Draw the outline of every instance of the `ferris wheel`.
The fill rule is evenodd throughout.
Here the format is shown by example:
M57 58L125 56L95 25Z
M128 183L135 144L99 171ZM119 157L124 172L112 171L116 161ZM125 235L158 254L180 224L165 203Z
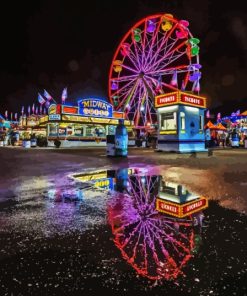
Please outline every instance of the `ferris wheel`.
M200 85L199 81L201 77L199 58L199 39L193 37L188 28L189 22L185 20L178 20L170 14L159 14L149 16L139 21L124 35L114 55L110 68L108 86L110 100L117 111L124 111L127 119L134 121L135 127L146 127L157 122L154 104L154 96L164 93L179 90L199 93L200 89Z

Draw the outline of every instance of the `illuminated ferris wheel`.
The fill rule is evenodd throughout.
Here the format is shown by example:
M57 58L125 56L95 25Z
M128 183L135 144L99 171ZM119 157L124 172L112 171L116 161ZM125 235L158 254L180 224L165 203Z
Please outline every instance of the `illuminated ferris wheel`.
M153 280L165 279L168 280L174 279L183 274L183 269L192 256L195 246L196 237L193 225L193 218L190 216L185 219L178 219L165 215L159 215L155 208L155 204L160 180L160 176L132 176L128 178L127 187L127 192L115 195L109 203L108 210L108 220L111 226L115 244L120 251L124 259L135 269L138 274Z
M160 94L173 91L180 90L190 91L199 93L200 87L199 81L201 77L199 58L199 39L193 37L188 28L190 22L183 20L177 20L170 14L159 14L146 17L135 24L123 37L114 55L110 69L109 78L109 97L116 110L124 111L126 116L129 120L133 120L136 127L145 127L157 122L156 113L154 106L154 96Z

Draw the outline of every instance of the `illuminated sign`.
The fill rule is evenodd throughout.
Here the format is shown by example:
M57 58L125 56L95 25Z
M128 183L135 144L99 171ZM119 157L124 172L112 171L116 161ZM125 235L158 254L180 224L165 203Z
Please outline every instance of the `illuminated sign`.
M77 107L69 106L63 106L63 113L73 114L77 114L78 110L78 108Z
M206 108L206 99L203 97L187 93L185 93L178 91L179 92L174 92L166 94L163 94L155 97L155 107L157 108L165 106L180 104L181 104L198 107L201 108Z
M60 120L61 119L61 115L59 114L50 114L49 116L49 120Z
M182 93L180 97L180 101L183 103L194 106L202 107L206 107L205 100L205 98L201 97L188 94L184 94Z
M176 203L167 201L157 198L156 201L156 210L160 212L164 213L181 218L187 216L191 214L199 211L208 207L208 200L203 197L198 198L198 199L188 203L180 205Z
M50 106L48 110L48 114L60 114L61 112L61 105L59 104L55 105L57 104L54 104L50 105Z
M78 101L79 109L79 113L82 115L86 116L103 117L108 117L108 118L113 116L113 106L110 104L100 99L88 98L90 99L85 99Z
M62 120L64 121L68 121L86 123L91 123L106 124L117 125L119 120L115 119L100 118L92 117L76 116L72 115L62 115ZM131 125L131 122L128 120L124 120L124 125L129 126Z
M173 104L178 102L178 93L176 92L172 93L162 95L155 97L155 107L159 107L168 105Z

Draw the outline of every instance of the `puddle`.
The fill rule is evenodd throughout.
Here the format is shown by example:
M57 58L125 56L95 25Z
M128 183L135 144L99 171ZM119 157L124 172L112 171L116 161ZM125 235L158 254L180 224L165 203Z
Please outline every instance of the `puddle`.
M159 175L149 175L148 169L132 168L124 169L100 171L92 172L88 174L77 174L72 177L78 181L90 183L94 186L102 189L110 191L110 196L107 202L107 212L108 222L111 226L113 236L115 245L121 252L122 256L136 271L140 275L153 280L164 279L169 280L174 279L183 274L183 268L192 257L198 250L202 241L201 234L201 230L204 216L201 210L207 208L208 204L206 199L188 191L184 186L175 183L167 182Z
M97 286L104 291L124 291L130 295L140 290L146 295L156 295L163 292L178 295L182 292L195 295L234 295L235 290L242 289L241 280L245 282L247 269L246 260L247 252L246 217L233 210L223 208L215 201L209 201L203 196L190 191L186 186L166 179L158 167L133 167L114 170L99 170L67 176L59 181L59 186L51 186L41 194L38 190L30 192L25 191L25 198L19 198L19 203L1 209L0 224L1 238L0 242L1 258L4 258L0 267L0 281L4 288L15 276L16 282L13 289L3 289L7 293L13 291L17 294L21 286L23 290L30 283L32 295L38 294L40 286L46 291L45 285L49 284L51 293L59 291L53 287L63 287L68 295L75 291L91 291ZM70 289L64 288L64 282L68 283ZM245 291L241 290L239 295L244 295ZM40 271L37 277L37 265Z

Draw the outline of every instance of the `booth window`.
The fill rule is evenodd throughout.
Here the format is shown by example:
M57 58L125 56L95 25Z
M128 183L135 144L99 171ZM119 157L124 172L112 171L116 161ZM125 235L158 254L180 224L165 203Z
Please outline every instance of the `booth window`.
M175 130L177 129L176 118L176 112L170 112L166 113L162 113L161 116L161 130Z
M203 120L203 116L201 115L200 114L199 121L200 119L199 124L199 129L202 130L203 130L204 123Z
M184 112L180 112L180 128L181 130L185 130L185 113Z

